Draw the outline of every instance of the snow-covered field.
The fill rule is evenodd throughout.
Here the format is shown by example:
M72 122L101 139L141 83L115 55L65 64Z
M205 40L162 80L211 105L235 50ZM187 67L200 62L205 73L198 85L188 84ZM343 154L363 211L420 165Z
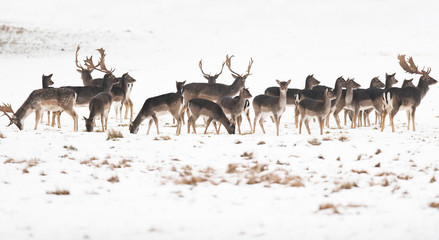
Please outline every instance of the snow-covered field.
M26 119L25 130L19 131L15 126L5 127L10 121L5 117L0 118L0 239L299 239L439 239L439 118L439 85L433 85L416 112L417 132L407 131L405 112L397 113L395 134L388 125L382 134L376 126L368 127L335 129L335 121L320 137L317 123L312 123L312 135L299 134L293 123L293 110L288 108L281 121L280 137L275 137L275 125L267 120L265 136L258 127L255 134L236 135L220 134L186 134L186 124L180 136L175 136L171 116L160 117L160 135L146 135L146 120L137 135L128 134L128 120L118 123L112 111L109 128L121 132L124 137L107 140L108 133L87 133L82 119L79 132L73 132L72 119L65 113L62 117L62 129L48 127L45 122L34 132L34 114ZM439 32L439 1L389 1L269 1L265 0L187 1L84 1L2 1L0 12L0 102L11 103L16 111L33 89L41 88L41 74L52 74L56 86L83 84L74 64L75 45L81 44L80 58L96 53L94 49L104 47L107 53L106 65L116 68L116 76L128 72L137 79L132 95L136 115L146 98L175 91L175 81L204 82L197 63L202 57L205 72L218 72L226 54L235 54L232 64L235 71L244 72L251 56L255 61L246 84L253 96L261 94L266 87L276 85L275 79L292 79L291 87L303 88L306 75L312 74L324 84L332 86L338 76L353 77L365 88L373 77L395 72L398 80L415 77L415 85L419 77L404 73L396 60L397 53L412 56L418 65L432 67L431 77L439 80ZM233 80L226 68L217 81L230 84ZM81 119L88 115L88 109L77 109ZM244 120L243 129L248 134L249 124Z

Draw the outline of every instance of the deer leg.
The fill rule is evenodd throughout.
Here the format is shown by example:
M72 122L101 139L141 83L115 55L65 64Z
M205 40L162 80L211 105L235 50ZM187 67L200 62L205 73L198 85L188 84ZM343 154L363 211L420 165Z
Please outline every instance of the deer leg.
M180 117L178 112L173 112L171 113L173 117L174 122L176 119L177 124L177 128L176 135L179 135L181 130L181 117Z
M408 122L407 125L407 130L410 130L410 122L411 118L410 120L411 112L412 111L408 110L406 112Z
M130 122L133 118L133 103L131 99L128 100L130 111Z
M152 117L156 126L157 134L158 136L160 134L159 129L158 119L157 118L155 114L153 115L152 116Z
M147 135L149 135L150 129L151 125L152 127L153 119L150 119L150 120L148 124Z
M264 134L266 134L263 124L263 119L261 118L260 117L259 122L260 126Z
M319 117L318 118L320 130L320 135L324 135L323 134L324 121L323 118Z
M107 127L108 123L108 113L105 117L105 130L108 130L108 125Z
M276 115L273 116L273 117L275 121L276 127L276 135L279 136L279 117Z
M311 134L309 126L309 119L306 119L305 121L305 125L310 136L310 134Z
M238 131L240 135L241 133L241 132L240 128L242 120L242 116L240 115L235 118L236 119L236 123L238 127Z
M416 108L412 107L411 115L412 123L412 127L413 131L416 131L415 124L415 114Z
M123 105L122 102L119 108L119 116L120 122L122 122L122 118L123 120L122 115L122 109Z
M52 112L49 111L47 111L48 118L47 116L48 120L47 125L50 125L50 113ZM54 113L52 113L52 114L53 114Z
M295 118L295 127L298 128L299 117L300 113L298 108L296 105L294 110Z
M101 114L101 118L100 116L101 120L102 132L105 132L105 121L104 117L105 119L104 114ZM117 114L116 117L117 119Z
M187 124L188 135L190 133L190 129L192 122L192 117L189 117Z
M209 117L206 122L206 126L205 129L204 134L207 134L207 130L209 126L213 119L212 117ZM215 131L217 132L218 135L219 133L219 131Z
M392 128L392 132L395 132L394 123L394 117L398 111L399 109L400 108L396 109L395 108L393 109L392 109L389 115L390 120Z
M338 128L341 129L339 116L337 110L335 110L333 114L335 120Z
M344 124L346 127L347 123L347 116L348 112L347 111L349 110L344 110Z
M250 129L252 129L252 125L250 117L250 113L248 110L246 113L246 116L248 120L250 127Z
M58 128L61 128L60 117L60 116L62 112L63 111L59 111L57 114L57 118Z
M64 111L68 114L73 118L74 122L74 131L78 131L78 114L72 109L70 110L66 110ZM58 121L61 113L61 112L60 110L58 113L57 111L57 113Z
M381 132L382 132L385 126L385 118L388 112L387 108L386 110L385 108L381 115Z
M52 118L51 127L54 127L55 125L55 120L58 113L59 112L52 112Z
M260 112L259 114L255 112L255 114L253 128L252 132L255 133L256 124L260 117Z
M42 111L38 109L38 110L35 111L35 118L36 116L35 122L35 126L34 130L37 130L37 127L41 117L43 113Z
M129 106L128 101L127 99L124 103L125 109L125 114L124 119L128 119L128 112Z
M301 132L303 121L303 117L302 115L300 119L299 130L299 134L301 134Z

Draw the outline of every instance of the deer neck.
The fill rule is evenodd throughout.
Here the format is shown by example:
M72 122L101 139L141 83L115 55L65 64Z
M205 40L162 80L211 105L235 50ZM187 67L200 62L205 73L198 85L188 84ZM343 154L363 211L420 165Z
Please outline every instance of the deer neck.
M102 92L110 92L113 86L112 82L109 80L104 80L101 89L102 87Z
M86 86L91 86L92 84L93 79L90 73L81 73L81 78L83 82L83 85Z
M347 105L351 103L353 98L353 88L349 87L346 88L345 104Z
M339 83L336 83L334 88L334 92L336 96L336 102L339 101L340 97L341 99L342 92L342 88Z
M390 79L386 79L385 88L385 90L392 88L394 84L393 84L391 80L393 79L391 77Z
M305 85L305 89L308 90L312 90L313 86L310 80L307 79Z
M429 90L429 85L424 80L420 79L418 84L416 88L420 90L421 98L422 99L423 99Z
M45 81L43 79L42 83L43 89L46 88L50 88L49 84Z
M279 101L279 105L284 106L282 105L286 105L287 97L287 90L284 91L280 89Z
M242 77L239 77L235 79L235 80L232 84L227 87L227 96L232 96L237 94L244 86L244 81Z

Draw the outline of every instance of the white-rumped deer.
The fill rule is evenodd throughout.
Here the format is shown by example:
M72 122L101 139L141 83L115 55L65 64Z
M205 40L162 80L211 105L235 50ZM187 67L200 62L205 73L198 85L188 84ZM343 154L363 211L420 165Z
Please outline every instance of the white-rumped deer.
M259 95L254 98L252 103L255 114L253 125L253 133L255 133L256 123L258 121L263 132L265 135L265 130L263 124L263 122L266 116L271 115L275 121L276 127L276 135L279 136L279 126L281 117L285 110L287 102L287 95L288 86L292 80L285 81L281 81L277 80L275 81L279 84L280 92L279 96Z
M7 126L14 124L22 131L24 126L24 121L28 115L34 112L36 117L35 122L35 130L36 130L40 119L44 111L64 111L69 114L73 118L74 122L74 131L78 131L78 116L74 109L76 95L74 91L70 89L62 88L48 88L42 89L35 90L30 94L26 100L18 110L14 112L10 104L3 104L0 109L9 119L11 123ZM9 117L8 112L12 113L13 115Z
M201 116L207 117L206 125L204 133L205 135L209 126L212 121L220 123L224 126L229 134L235 134L235 124L230 122L220 105L212 101L204 99L199 98L195 98L190 100L185 108L187 108L189 113L188 126L188 132L189 134L191 125L194 133L196 133L195 124L196 120ZM219 134L219 129L216 129L216 133Z
M237 125L239 134L241 134L240 126L242 121L242 113L244 113L245 109L245 105L252 96L249 91L248 88L244 88L240 90L239 96L235 97L236 98L229 97L225 97L220 101L220 105L222 108L224 112L229 118L231 121Z
M95 124L95 118L96 116L100 116L102 128L103 133L106 129L107 131L108 116L113 100L113 98L111 94L107 92L101 92L95 96L90 99L89 108L90 112L88 118L83 117L85 121L86 129L88 132L92 132Z
M214 75L208 74L205 73L202 68L202 58L199 63L199 67L202 73L204 78L208 80L208 83L216 83L217 78L220 76L223 70L225 63L225 62L222 63L222 67L220 72Z
M176 135L179 135L181 131L181 125L182 125L180 113L183 107L183 97L178 93L169 93L149 98L145 101L143 106L133 122L131 122L129 127L130 133L137 134L140 125L146 118L153 118L149 121L147 133L148 135L153 120L156 126L157 134L160 134L159 129L158 120L157 116L163 114L170 113L177 121L177 126Z
M325 118L329 115L331 108L331 100L336 98L336 95L330 89L325 89L323 101L307 98L298 101L298 106L300 114L299 134L301 134L301 130L303 122L305 120L305 125L309 134L311 134L309 126L309 119L316 117L318 119L320 130L320 135L324 134L323 133L324 123Z
M437 83L438 81L429 76L432 68L428 68L425 72L424 67L422 70L418 70L418 68L414 62L412 57L409 57L407 63L405 55L398 55L399 63L402 68L407 72L413 74L421 74L417 87L392 88L388 89L383 93L382 98L384 101L385 109L382 114L381 125L381 131L383 131L385 126L385 117L389 112L390 123L392 127L392 132L395 132L394 121L394 117L399 110L406 110L407 114L408 122L407 127L409 131L410 127L410 118L412 122L412 130L415 131L415 116L416 108L420 105L421 101L425 96L429 90L429 86Z

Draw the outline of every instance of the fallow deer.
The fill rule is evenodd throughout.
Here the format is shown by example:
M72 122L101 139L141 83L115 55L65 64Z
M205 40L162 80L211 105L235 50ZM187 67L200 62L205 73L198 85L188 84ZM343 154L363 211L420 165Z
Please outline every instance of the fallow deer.
M113 100L113 98L111 94L107 92L101 92L95 96L90 99L89 108L90 111L89 118L83 117L85 121L86 129L88 132L92 132L93 130L95 119L96 116L100 116L102 128L103 133L106 129L107 131L108 116Z
M133 78L127 73L124 73L120 79L120 81L117 77L116 80L119 80L119 84L112 87L111 92L113 99L113 104L116 116L116 121L117 121L118 116L121 122L122 120L122 107L127 100L129 88L129 85L137 81Z
M208 74L205 73L202 68L202 58L199 63L199 67L202 73L204 78L208 80L208 83L216 83L217 78L220 76L223 70L225 62L222 63L222 67L220 72L214 75Z
M336 121L338 127L340 127L340 122L341 122L338 114L344 109L346 105L350 104L353 98L353 91L358 88L362 86L361 85L355 82L353 78L351 79L348 78L346 81L346 89L342 89L342 95L339 97L337 103L336 101L335 109L333 113L334 118ZM346 124L346 117L345 119L345 126Z
M78 61L78 53L80 49L80 45L78 45L75 54L75 63L78 68L77 71L81 74L81 78L84 86L94 86L94 80L90 73L92 73L94 69L89 66L83 67ZM89 59L87 56L85 61L84 59L84 62L87 62ZM100 81L102 81L101 79Z
M407 127L409 131L410 127L410 118L412 121L412 128L414 132L416 130L415 125L415 116L416 108L420 105L421 101L425 96L429 90L429 86L437 83L438 81L429 76L431 68L419 70L415 64L412 57L409 57L407 63L405 55L398 55L399 63L402 68L407 72L413 74L421 74L417 87L392 88L388 89L383 93L382 97L384 101L385 109L382 114L381 125L381 131L383 131L385 126L385 116L389 113L390 122L392 127L392 132L395 132L394 121L394 117L400 109L406 110L407 114L408 122Z
M295 108L294 112L295 114L295 127L298 128L299 118L299 114L300 114L296 105L296 96L300 91L305 90L309 90L313 89L313 87L318 85L321 82L314 78L313 74L306 76L305 87L304 89L289 88L287 92L287 106L291 106ZM280 92L279 87L270 87L265 90L264 94L266 95L275 96L279 96ZM273 121L274 123L274 119L272 119Z
M301 130L303 122L305 120L305 125L309 134L311 134L309 126L309 119L316 117L318 120L320 128L320 135L324 134L323 133L324 121L330 112L331 108L331 100L335 99L336 95L331 90L327 89L324 92L324 96L323 101L309 98L301 99L303 100L298 100L298 106L300 114L299 134L301 134Z
M24 122L28 115L34 112L36 117L35 122L35 130L36 130L40 119L44 111L64 111L69 114L73 118L74 122L74 131L78 131L78 116L74 109L76 93L73 90L65 88L48 88L42 89L35 90L30 94L26 100L18 110L14 112L10 104L3 104L0 109L9 119L11 123L7 126L14 124L22 131L24 127ZM14 115L9 116L8 112L10 112Z
M52 87L51 87L54 83L51 78L54 75L52 74L45 76L43 73L42 78L42 87L43 89L48 88L54 88ZM50 111L47 112L48 117L47 120L48 118L47 124L50 125ZM43 121L43 117L41 117L41 124ZM52 121L52 128L54 125L54 121ZM58 127L60 127L60 122L58 122ZM56 117L54 116L53 116L54 118Z
M413 83L413 78L409 79L406 79L404 80L402 85L401 88L410 87L415 87L415 85Z
M354 112L352 121L351 128L357 128L357 120L359 116L360 111L363 110L368 109L372 107L381 115L384 109L384 105L383 101L382 96L384 89L374 88L370 88L362 90L355 90L353 93L353 98L350 104L348 104L344 107ZM395 73L390 75L386 73L386 83L385 90L391 87L398 82L395 77Z
M230 122L220 105L212 101L204 99L199 98L195 98L190 100L185 108L187 108L189 113L188 126L188 133L190 133L190 128L192 125L193 132L196 133L195 124L196 120L201 116L207 117L206 125L204 133L205 135L209 126L212 121L220 123L224 126L229 134L235 134L235 124ZM219 130L216 129L216 133L219 134Z
M220 101L220 105L222 108L224 112L229 118L231 122L236 123L238 130L239 134L241 134L240 126L242 121L242 113L244 112L246 103L252 96L249 91L248 88L244 88L240 90L240 95L234 98L230 97L225 97Z
M169 93L146 99L142 108L138 114L133 122L131 122L129 127L130 133L137 134L140 125L146 118L153 118L149 121L147 133L148 135L153 120L156 126L157 134L160 134L159 129L157 116L163 114L170 113L177 121L177 128L176 135L179 135L181 131L181 118L180 113L183 107L183 97L178 93Z
M281 117L285 110L287 102L287 94L288 86L292 80L285 81L281 81L277 80L275 81L279 84L280 92L279 96L259 95L254 98L252 103L255 114L253 125L253 133L255 133L256 123L258 120L261 128L265 135L265 130L263 124L264 119L267 115L271 115L275 121L276 127L276 133L279 137L279 126Z

